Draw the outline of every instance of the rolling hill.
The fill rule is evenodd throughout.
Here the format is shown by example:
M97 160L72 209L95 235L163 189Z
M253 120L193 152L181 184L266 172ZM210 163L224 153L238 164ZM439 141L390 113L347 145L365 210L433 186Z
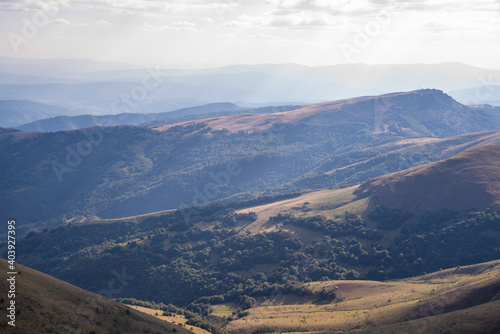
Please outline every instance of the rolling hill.
M119 303L99 295L91 293L24 266L16 264L17 269L16 282L17 295L15 300L17 309L15 327L8 325L7 309L9 300L4 292L9 291L7 280L3 278L0 283L2 294L0 309L0 330L4 333L101 333L192 333L182 327L159 320L152 316L139 312ZM8 271L6 260L0 259L1 269L4 273ZM108 289L103 289L106 293L111 294Z
M485 146L463 152L449 159L435 163L418 167L378 178L364 183L357 191L362 196L368 195L381 205L391 208L397 207L413 212L423 212L446 208L452 210L467 210L476 207L489 208L500 208L500 146Z
M273 229L274 225L268 223L271 217L281 214L305 218L319 215L332 219L340 217L347 212L375 222L370 215L376 206L386 208L386 216L392 212L409 212L412 216L401 220L398 225L389 230L401 230L401 224L417 225L424 220L433 220L428 214L443 212L443 219L446 219L446 212L456 216L477 208L498 210L500 206L500 145L480 145L444 160L381 176L358 185L342 189L328 189L308 191L297 197L276 202L239 210L239 213L255 212L259 218L244 228L254 233L263 229Z
M308 293L309 282L365 279L378 281L416 276L458 266L465 266L500 258L500 216L497 198L497 172L500 168L500 150L498 145L471 149L446 160L375 179L351 188L313 191L281 197L265 197L255 200L190 208L120 219L71 224L39 233L30 233L20 241L23 246L18 259L37 269L91 291L96 291L113 276L105 269L114 268L117 264L134 272L138 281L131 283L116 296L160 303L170 302L206 316L217 305L231 303L245 305L278 292L300 296ZM403 202L386 204L376 191L370 191L375 185L381 189L394 185L394 198L402 197L414 186L417 193L423 189L437 204L423 200L420 206L409 206ZM449 180L449 174L459 178L470 173L483 171L486 164L490 171L470 180L466 192L458 192L453 182L449 187L435 179ZM454 202L465 203L472 196L489 200L456 207ZM454 201L438 201L442 195ZM407 316L392 320L403 321L411 319ZM424 175L413 183L413 175ZM484 187L485 180L491 182L491 187ZM323 294L320 300L328 300L328 294Z
M466 149L482 145L499 143L497 132L468 133L500 129L494 110L465 107L436 89L301 106L261 108L260 113L224 116L165 126L164 131L132 126L98 128L52 133L20 132L0 135L0 148L9 162L0 167L3 177L0 181L1 196L0 213L18 219L20 234L67 223L102 218L116 218L221 201L226 202L257 197L261 195L287 193L329 187L344 187L363 182L378 176L447 158Z

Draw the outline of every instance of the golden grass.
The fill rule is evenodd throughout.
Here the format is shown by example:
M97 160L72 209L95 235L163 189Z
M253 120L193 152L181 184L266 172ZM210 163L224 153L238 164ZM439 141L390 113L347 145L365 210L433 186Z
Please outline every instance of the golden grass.
M253 132L270 128L275 123L296 123L305 118L323 111L326 109L337 109L348 101L339 101L319 103L305 105L298 109L290 111L280 112L269 114L242 114L210 118L174 124L170 124L156 127L153 129L160 131L165 131L175 126L187 126L195 124L204 123L209 127L215 131L219 130L226 129L232 132L245 131Z
M307 217L321 215L329 219L342 218L346 211L355 214L363 214L368 207L368 199L358 199L354 192L359 188L356 186L347 188L341 189L330 189L313 191L307 192L298 197L281 201L239 210L236 212L240 213L255 212L259 218L256 221L241 228L240 233L258 233L273 230L277 228L276 226L267 224L269 218L278 215L279 213L286 214L291 214L297 217Z
M144 307L131 305L126 305L129 307L138 311L146 314L151 315L163 321L176 325L181 325L190 331L196 334L211 334L207 331L198 327L193 326L189 325L186 325L187 319L183 316L175 314L172 316L163 316L163 311Z
M374 327L385 326L402 322L412 316L429 315L426 310L438 309L436 305L449 308L453 313L471 295L481 294L491 287L500 286L500 260L466 267L456 268L414 278L391 282L361 281L339 281L313 282L306 285L312 293L317 293L323 289L337 289L338 298L331 303L318 303L311 297L284 296L276 301L266 301L250 309L248 316L230 322L227 328L229 332L264 330L270 332L301 332L365 330ZM441 319L450 320L443 314ZM488 301L490 296L484 296ZM496 297L500 299L500 294Z
M301 105L301 108L289 111L266 114L241 114L219 117L209 118L181 123L158 126L151 128L161 131L165 131L175 126L188 126L194 124L204 123L214 130L219 130L226 129L232 132L243 131L253 132L270 128L273 124L280 123L296 123L309 117L327 112L345 112L341 109L347 105L352 105L361 102L377 99L380 105L380 97L372 96L374 97L367 96L341 100ZM361 110L355 114L351 112L347 113L353 116L373 120L373 112ZM414 92L399 93L387 94L383 97L393 97L399 95L413 94ZM321 121L321 114L318 120ZM386 103L390 102L387 99Z
M213 305L212 308L213 310L212 315L220 317L229 317L233 314L231 313L237 308L232 305Z
M468 308L464 310L460 310L410 321L393 324L374 328L359 333L363 334L414 333L443 333L464 334L487 333L495 334L500 332L500 300L496 300L488 303Z

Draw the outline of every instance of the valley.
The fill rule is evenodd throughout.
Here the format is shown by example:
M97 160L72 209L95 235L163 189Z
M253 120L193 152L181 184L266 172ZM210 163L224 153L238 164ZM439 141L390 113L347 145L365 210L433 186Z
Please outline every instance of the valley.
M105 296L157 318L159 326L181 325L186 330L198 333L346 332L373 333L429 326L486 331L499 328L493 315L498 307L498 268L500 233L500 113L496 108L463 106L439 90L421 90L311 104L238 110L187 109L179 117L153 121L140 126L97 127L55 132L30 132L4 128L0 134L0 145L11 163L2 166L2 212L16 214L20 239L18 261L30 267L96 294L118 274L131 280ZM475 321L464 326L458 319L465 313ZM78 320L59 320L42 326L56 326ZM99 322L104 328L112 324Z
M450 268L499 259L499 194L495 176L500 168L500 145L487 145L471 149L445 160L379 177L357 186L341 189L321 190L253 200L188 208L114 220L97 221L70 224L40 233L29 233L23 240L19 261L90 291L95 291L113 277L113 271L133 272L134 280L113 297L127 303L134 302L141 306L170 303L214 321L213 316L236 312L238 320L230 320L227 329L249 326L256 331L255 323L263 323L267 333L286 319L289 326L282 330L296 332L304 321L317 326L312 328L324 330L328 324L323 322L325 311L342 320L338 324L340 329L359 330L411 320L410 314L420 307L418 302L433 295L430 285L409 279L395 286L388 280L401 279ZM375 285L374 296L361 298L365 306L355 309L357 295L345 295L351 300L346 308L330 309L327 302L336 296L350 286L360 294L365 288L364 284ZM281 295L291 296L290 319L272 315L272 321L266 314L275 314L273 307L288 310L287 306L267 305L263 301ZM437 180L446 180L447 175L453 175L453 182L465 189L443 188ZM208 325L201 318L190 324L214 329L225 322ZM444 285L437 290L446 294L467 281L457 284ZM407 192L427 195L405 202ZM373 320L362 322L359 316L372 314ZM252 306L260 300L264 304L253 310ZM392 301L388 305L377 293ZM394 308L403 313L392 317ZM498 293L497 283L492 283L492 289ZM314 300L302 298L313 294ZM164 305L163 311L173 309ZM364 283L351 280L370 280ZM374 304L365 304L372 299Z
M500 334L500 87L499 0L462 1L240 0L94 0L76 1L0 0L0 125L0 265L0 334Z

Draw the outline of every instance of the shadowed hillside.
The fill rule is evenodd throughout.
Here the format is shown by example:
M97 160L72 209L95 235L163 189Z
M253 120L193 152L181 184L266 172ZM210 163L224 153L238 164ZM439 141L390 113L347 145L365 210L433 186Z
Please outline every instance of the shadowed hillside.
M24 124L42 119L70 113L68 110L60 107L24 100L0 100L0 127L16 127Z
M410 220L416 222L429 213L446 210L450 212L464 213L468 210L475 209L498 209L500 201L500 145L487 145L499 140L497 132L484 135L484 146L478 146L455 155L447 159L375 178L362 184L344 189L328 189L305 192L299 197L282 201L241 210L240 212L256 212L259 218L246 229L257 232L270 217L280 213L303 217L311 217L315 215L321 215L329 218L342 217L346 211L359 215L368 220L373 220L370 214L376 206L380 206L388 209L401 210L412 214ZM454 137L446 140L458 140ZM441 145L438 141L433 145ZM457 145L451 151L461 146Z
M16 327L7 324L7 305L10 301L4 292L9 291L6 279L0 281L2 296L0 307L0 332L5 333L21 333L25 334L42 333L128 333L132 334L147 333L179 333L186 334L191 332L183 328L157 319L99 295L93 294L69 284L24 266L16 264L18 275L16 275ZM0 259L0 266L3 273L7 272L7 260ZM117 289L119 284L115 278L110 285ZM109 290L103 289L107 293L111 294Z
M362 184L356 193L362 196L371 196L376 203L392 208L396 207L412 212L420 211L422 212L445 208L452 210L465 210L480 207L484 208L491 207L499 208L500 204L500 146L485 146L463 152L446 160L431 164L422 166L380 177Z

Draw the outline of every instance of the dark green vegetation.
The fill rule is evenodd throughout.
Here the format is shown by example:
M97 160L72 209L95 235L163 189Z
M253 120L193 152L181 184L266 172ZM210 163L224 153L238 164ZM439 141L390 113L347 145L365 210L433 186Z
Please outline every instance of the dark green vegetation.
M281 215L272 218L270 222L284 228L269 232L253 234L237 234L237 227L256 218L250 214L238 214L229 206L217 205L184 212L180 210L160 215L114 222L64 226L38 234L31 233L21 241L20 252L23 263L88 290L98 293L117 272L129 278L129 283L113 296L175 304L206 316L210 311L210 305L226 302L245 304L244 297L270 296L275 292L305 294L302 284L311 281L339 279L382 279L412 276L444 268L475 263L500 258L500 215L495 212L473 211L461 216L440 212L429 213L417 224L406 224L389 244L382 242L383 229L369 228L363 219L346 217L338 220L328 220L322 217L299 218ZM320 232L312 242L290 232L288 226L298 226L312 232ZM190 216L190 224L186 224L186 215Z
M371 178L417 165L446 158L471 146L498 142L498 132L462 135L469 132L500 129L497 113L491 110L472 109L459 104L439 90L425 90L309 106L280 114L285 118L273 119L278 114L257 114L268 127L260 130L250 128L238 131L214 130L206 127L201 121L190 125L174 127L162 132L145 128L123 127L39 134L17 133L0 135L0 147L6 163L0 165L0 197L0 214L18 219L20 233L87 219L122 217L219 201L227 202L270 194L294 192L306 189L349 185L365 181ZM463 122L449 123L448 118L458 115ZM453 137L442 139L422 140L422 136ZM227 116L230 121L239 119Z
M302 296L310 293L306 283L333 280L360 279L383 280L413 276L442 269L498 259L500 255L500 215L498 211L499 187L500 149L498 145L468 150L446 160L381 177L349 189L329 191L330 196L358 194L346 204L354 210L363 209L356 214L347 212L333 218L313 214L308 210L322 203L311 203L286 211L284 206L252 233L246 227L257 224L266 211L262 208L290 201L302 203L301 197L322 201L315 193L272 196L246 201L185 209L125 219L66 225L39 233L31 232L19 242L18 255L21 262L83 288L115 298L128 298L166 304L170 303L202 316L208 316L215 304L232 303L240 307L235 318L247 316L245 309L253 306L257 300L279 294ZM429 193L409 211L408 199L399 202L392 200L404 198L403 193ZM334 297L329 290L319 290L315 299L326 302ZM452 174L454 182L445 187L434 180L443 179ZM480 200L477 208L472 208L471 196ZM108 283L113 280L126 281L118 287ZM453 209L457 203L470 202L459 210ZM466 186L467 191L457 192L455 185Z
M0 280L0 288L2 292L0 303L0 332L5 333L18 333L22 334L45 333L125 333L130 334L149 333L153 334L168 333L186 334L190 332L184 328L160 320L129 308L119 303L81 289L29 268L20 265L16 265L18 272L16 279L17 294L15 299L16 305L16 327L8 326L7 308L10 301L4 292L9 291L7 279ZM0 267L3 273L8 271L7 261L0 259Z

